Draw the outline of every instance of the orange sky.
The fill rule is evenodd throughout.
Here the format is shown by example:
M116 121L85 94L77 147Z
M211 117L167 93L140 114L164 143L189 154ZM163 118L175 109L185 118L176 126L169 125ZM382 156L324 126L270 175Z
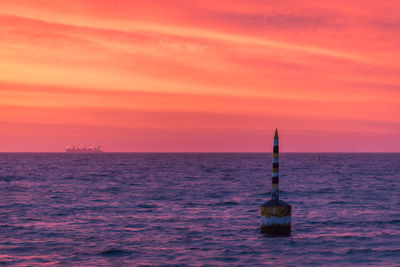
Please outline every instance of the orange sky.
M163 0L130 1L126 0L57 1L45 0L0 0L0 151L62 151L67 144L102 144L105 151L172 151L195 151L258 152L271 151L273 131L278 126L282 152L396 152L400 152L400 1L380 1L356 0L352 1L232 0L193 0L189 1Z

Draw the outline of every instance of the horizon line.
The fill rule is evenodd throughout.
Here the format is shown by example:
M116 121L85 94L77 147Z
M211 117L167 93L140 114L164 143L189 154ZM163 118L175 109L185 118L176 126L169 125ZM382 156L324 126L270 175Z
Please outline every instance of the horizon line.
M135 154L133 153L140 154L267 154L274 153L271 151L260 152L244 151L110 151L98 153L94 152L95 153L70 153L63 151L0 151L0 154L13 153L46 153L51 154L49 153L58 154L85 154L83 155L92 154L124 154L122 153L131 154ZM393 154L400 153L400 151L368 151L364 152L356 151L325 151L321 152L315 151L284 151L286 152L279 151L280 154L290 153L295 154L293 153L298 153L307 154L305 153L314 154L331 154L335 153L348 154L354 154L391 153Z

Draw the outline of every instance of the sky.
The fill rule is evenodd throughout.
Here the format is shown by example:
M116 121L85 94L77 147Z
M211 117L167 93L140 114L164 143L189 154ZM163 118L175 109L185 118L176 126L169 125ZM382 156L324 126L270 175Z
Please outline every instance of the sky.
M400 152L400 1L336 0L332 1L252 0L235 1L231 0L148 0L144 1L102 0L0 0L0 152L62 152L67 145L102 145L107 152L271 152L274 130L278 127L281 152Z

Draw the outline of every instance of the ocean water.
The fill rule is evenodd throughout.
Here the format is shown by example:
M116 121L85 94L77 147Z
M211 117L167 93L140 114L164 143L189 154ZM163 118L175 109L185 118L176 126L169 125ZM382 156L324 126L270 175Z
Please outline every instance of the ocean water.
M268 154L161 154L109 153L97 154L31 153L22 154L0 153L0 265L43 266L47 265L108 266L172 265L185 266L329 265L336 266L400 266L400 154L320 154L320 162L317 154L280 154L280 177L281 199L292 205L292 234L288 237L264 237L259 232L259 205L270 198L272 155Z

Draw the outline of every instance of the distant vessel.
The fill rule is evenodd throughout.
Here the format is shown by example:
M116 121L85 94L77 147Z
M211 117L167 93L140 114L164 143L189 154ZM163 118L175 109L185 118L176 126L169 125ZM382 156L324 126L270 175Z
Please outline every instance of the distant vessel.
M65 149L67 153L101 153L103 152L103 148L99 145L98 145L94 147L93 148L90 144L88 147L83 146L82 148L79 144L79 146L73 146L71 147L67 146L66 149Z

